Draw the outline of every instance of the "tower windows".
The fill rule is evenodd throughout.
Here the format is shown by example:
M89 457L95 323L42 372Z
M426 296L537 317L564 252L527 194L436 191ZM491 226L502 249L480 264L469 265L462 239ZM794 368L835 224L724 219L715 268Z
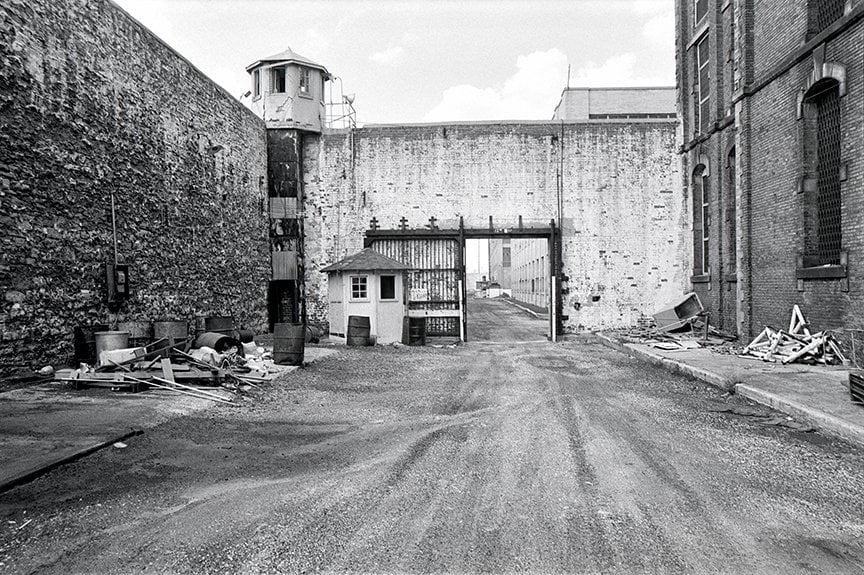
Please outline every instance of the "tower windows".
M286 92L286 67L275 67L270 69L270 91L273 93L282 93Z
M311 85L311 71L306 68L301 68L300 73L299 90L301 94L310 95Z
M253 97L260 97L261 93L261 85L260 70L257 69L252 72L253 92Z

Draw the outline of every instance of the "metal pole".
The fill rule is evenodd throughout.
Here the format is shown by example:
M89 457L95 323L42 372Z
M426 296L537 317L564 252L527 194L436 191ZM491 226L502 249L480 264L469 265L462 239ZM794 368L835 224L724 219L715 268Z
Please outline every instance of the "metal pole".
M115 199L113 190L110 195L111 203L111 212L112 224L113 242L114 262L115 268L118 263L118 246L117 235L116 218Z
M552 325L552 341L553 343L557 342L557 316L556 285L557 276L552 276L552 303L551 307Z
M459 296L459 305L460 319L459 323L460 327L460 341L465 342L465 334L463 318L464 318L464 312L463 305L464 303L462 295L463 293L463 280L460 279L458 282Z

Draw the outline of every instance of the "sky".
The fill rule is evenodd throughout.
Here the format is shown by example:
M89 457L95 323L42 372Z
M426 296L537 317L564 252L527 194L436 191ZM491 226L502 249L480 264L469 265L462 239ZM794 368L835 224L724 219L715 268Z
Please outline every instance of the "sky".
M236 98L251 88L246 65L289 48L320 64L341 81L342 93L354 95L359 124L404 123L475 120L549 120L569 79L570 87L674 86L674 0L466 0L458 1L412 0L342 1L230 0L114 0L118 4Z

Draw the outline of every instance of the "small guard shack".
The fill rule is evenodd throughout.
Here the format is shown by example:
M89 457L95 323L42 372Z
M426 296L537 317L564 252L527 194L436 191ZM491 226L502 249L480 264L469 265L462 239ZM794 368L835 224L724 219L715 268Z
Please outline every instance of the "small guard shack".
M403 263L383 255L369 247L322 269L328 276L329 314L330 336L346 337L349 316L365 316L370 318L370 335L375 336L378 343L387 344L402 340L403 321L407 314L406 273L410 268Z

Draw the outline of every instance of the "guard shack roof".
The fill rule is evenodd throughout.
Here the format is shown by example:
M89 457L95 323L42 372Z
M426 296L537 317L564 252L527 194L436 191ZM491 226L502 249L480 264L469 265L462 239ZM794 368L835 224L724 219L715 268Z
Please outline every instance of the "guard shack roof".
M325 67L311 60L292 51L289 47L284 51L266 58L258 60L246 67L247 73L262 65L267 64L273 65L276 64L299 64L307 67L321 70L327 77L329 74Z
M409 266L399 261L383 255L370 248L366 248L355 254L348 256L337 262L321 269L321 272L369 271L402 271L411 269Z

